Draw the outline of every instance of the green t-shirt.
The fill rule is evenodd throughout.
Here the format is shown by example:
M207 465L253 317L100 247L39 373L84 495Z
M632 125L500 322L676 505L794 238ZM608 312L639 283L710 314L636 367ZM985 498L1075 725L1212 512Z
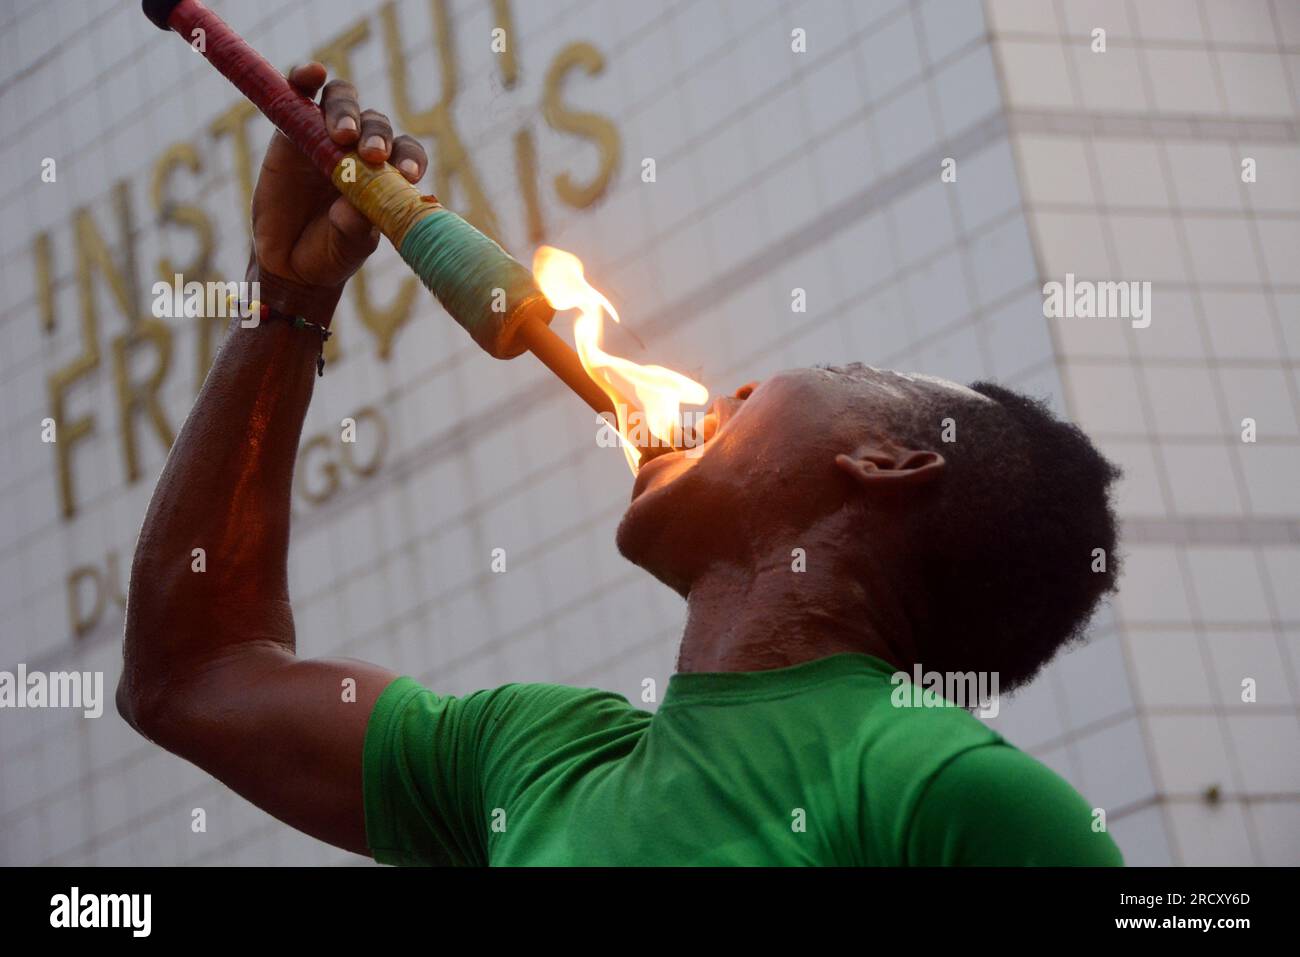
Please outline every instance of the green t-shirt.
M519 865L1121 865L1121 854L1107 833L1094 832L1091 808L1061 777L1010 745L965 710L954 707L898 707L890 677L896 669L868 655L843 653L790 667L760 672L674 674L656 714L639 709L612 692L547 684L511 684L458 697L436 695L410 678L398 678L380 696L369 722L364 751L364 801L368 841L377 861L394 864ZM913 704L922 691L908 685Z

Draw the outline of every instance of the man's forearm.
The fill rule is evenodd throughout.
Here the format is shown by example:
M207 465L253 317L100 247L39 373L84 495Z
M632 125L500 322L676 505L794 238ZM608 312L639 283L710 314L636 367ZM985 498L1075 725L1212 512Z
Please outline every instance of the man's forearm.
M291 483L302 423L313 388L321 342L317 333L275 318L264 318L256 328L242 328L235 319L168 458L145 517L134 556L128 599L123 672L118 705L131 717L165 704L168 691L204 664L254 643L273 643L292 652L295 639L286 583ZM305 308L317 322L337 302L337 290L326 290ZM264 281L263 295L282 308L296 292Z

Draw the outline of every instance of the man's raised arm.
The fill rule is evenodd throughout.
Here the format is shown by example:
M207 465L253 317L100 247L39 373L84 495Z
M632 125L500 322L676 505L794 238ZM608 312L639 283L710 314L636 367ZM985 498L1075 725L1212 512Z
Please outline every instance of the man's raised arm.
M361 768L365 729L375 701L395 676L385 669L354 660L298 660L286 577L292 476L304 416L314 385L322 340L318 330L265 316L254 329L234 321L167 461L147 512L136 548L128 597L123 672L117 695L119 711L139 732L212 774L269 813L315 837L366 854ZM253 205L254 260L248 277L260 280L263 303L327 328L344 283L378 244L378 232L277 132L263 162ZM352 85L334 80L320 99L332 137L373 163L388 159L414 183L428 165L422 147L410 137L394 138L387 119L373 111L360 112ZM325 81L324 67L314 63L291 72L291 83L312 97ZM201 572L194 550L203 549Z

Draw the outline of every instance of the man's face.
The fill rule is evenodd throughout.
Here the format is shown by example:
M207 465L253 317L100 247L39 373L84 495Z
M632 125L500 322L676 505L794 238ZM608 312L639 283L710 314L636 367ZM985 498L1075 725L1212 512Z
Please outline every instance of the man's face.
M979 396L963 386L937 379L853 365L843 369L795 369L740 388L730 397L716 399L699 428L706 441L702 446L659 456L643 465L634 482L631 501L618 530L617 543L623 555L685 595L695 575L716 561L744 564L747 558L787 543L798 548L797 533L844 506L849 497L862 493L836 466L837 455L854 455L866 444L885 439L871 424L888 420L891 406L917 401L940 390L955 396Z

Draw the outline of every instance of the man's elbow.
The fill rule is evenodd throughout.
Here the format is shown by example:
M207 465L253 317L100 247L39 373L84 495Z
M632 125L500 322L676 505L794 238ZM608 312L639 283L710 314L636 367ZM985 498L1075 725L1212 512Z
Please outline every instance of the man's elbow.
M157 725L158 717L157 696L148 693L139 687L139 682L131 680L125 668L117 686L115 698L118 713L130 727L145 737L153 739L152 729Z
M161 676L141 665L136 650L142 644L133 633L135 629L129 625L127 629L123 666L115 694L116 707L119 714L131 728L150 740L157 741L161 727L168 721L165 711L168 698L164 693Z

